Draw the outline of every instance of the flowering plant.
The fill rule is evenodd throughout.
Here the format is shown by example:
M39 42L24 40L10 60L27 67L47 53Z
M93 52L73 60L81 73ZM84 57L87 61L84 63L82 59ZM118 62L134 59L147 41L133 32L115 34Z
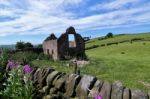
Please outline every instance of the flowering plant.
M16 67L12 69L8 74L9 76L6 82L7 83L2 84L6 87L3 91L0 92L0 96L1 95L3 99L32 99L33 86L31 81L28 79L26 80L28 81L23 81L22 76L26 76L27 75L23 75L22 72L22 66L17 66L17 68L14 64L10 65Z
M97 99L102 99L102 96L98 95L93 98Z
M17 67L19 65L14 62L15 61L8 60L8 63L6 67L6 70L11 70Z
M4 85L6 88L2 91L0 93L1 94L3 98L14 99L32 99L33 86L31 81L28 79L28 75L25 74L30 74L32 70L32 69L29 65L25 65L23 68L22 66L17 64L15 61L9 60L8 61L6 69L7 71L11 71L9 72L8 73L9 76L6 82L5 81ZM25 79L21 78L23 77L27 79ZM26 75L23 75L24 74Z
M23 68L23 73L26 74L30 74L32 71L32 67L31 69L30 65L25 65Z

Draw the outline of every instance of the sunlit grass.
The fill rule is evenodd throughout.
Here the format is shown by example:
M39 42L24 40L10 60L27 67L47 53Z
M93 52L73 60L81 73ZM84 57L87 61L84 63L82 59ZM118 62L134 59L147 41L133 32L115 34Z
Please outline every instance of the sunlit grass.
M80 68L81 75L87 74L95 76L99 79L104 80L106 80L112 82L116 80L119 80L123 82L123 84L129 88L136 89L141 89L147 91L147 88L140 83L138 82L141 81L150 83L150 76L149 78L150 72L150 42L148 41L139 41L141 42L137 42L129 43L130 42L124 43L120 43L122 44L108 46L96 48L95 49L87 50L86 53L88 56L90 60L90 64ZM48 66L52 67L57 70L63 72L69 73L73 73L74 68L72 67L68 67L65 65L69 62L65 61L55 61L57 62L52 61L40 60L36 60L32 62L34 63L32 64L43 67L45 66L47 67Z
M93 74L93 75L98 77L99 79L110 80L108 81L120 80L127 86L131 88L147 89L144 86L138 82L140 81L149 82L150 84L150 77L149 79L150 71L150 42L135 42L131 44L129 43L124 43L124 44L108 46L89 50L86 52L90 59L96 59L91 61L94 61L88 66L87 66L82 70L80 70L84 72L83 73ZM143 45L143 43L146 43L146 45ZM124 54L120 53L123 52L124 52ZM95 64L94 62L95 60Z
M73 73L73 69L75 69L73 67L69 67L67 66L68 62L69 61L55 61L49 60L51 61L47 60L35 60L31 62L33 63L32 64L37 67L43 68L46 67L50 67L58 71L68 73Z
M103 40L98 40L98 38L96 38L89 41L92 43L86 43L86 47L88 47L94 45L99 45L108 43L117 42L128 40L129 42L131 39L138 38L144 38L144 40L150 40L150 33L143 33L141 34L129 34L117 36L115 36L112 38L107 39Z

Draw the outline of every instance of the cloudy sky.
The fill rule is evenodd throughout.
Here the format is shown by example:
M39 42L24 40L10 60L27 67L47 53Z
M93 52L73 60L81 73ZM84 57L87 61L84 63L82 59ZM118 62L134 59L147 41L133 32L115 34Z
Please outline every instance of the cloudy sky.
M24 41L28 41L34 44L42 43L42 41L51 33L55 33L58 37L61 33L65 32L66 28L70 26L74 26L77 32L78 32L83 36L91 36L93 37L105 35L106 33L111 32L116 34L121 33L135 33L146 32L150 31L150 0L0 0L0 44L16 44L14 43L21 40Z

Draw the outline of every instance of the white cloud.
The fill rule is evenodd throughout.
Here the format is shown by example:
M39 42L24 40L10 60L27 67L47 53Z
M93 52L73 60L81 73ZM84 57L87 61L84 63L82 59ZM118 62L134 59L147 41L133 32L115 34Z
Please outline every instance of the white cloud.
M9 16L13 14L12 11L4 10L0 10L0 16Z
M121 26L126 26L135 25L146 24L150 22L150 17L149 19L150 13L150 7L149 9L150 4L149 3L145 5L140 6L140 5L136 7L138 8L123 9L119 9L111 12L103 13L99 14L99 13L93 15L93 14L83 17L75 17L79 15L78 14L66 9L69 5L74 7L80 5L86 1L82 0L25 0L26 7L19 6L22 5L18 3L17 5L13 3L7 2L0 1L0 5L3 2L3 4L9 6L9 9L5 8L1 9L0 7L0 17L3 16L13 17L16 16L16 19L3 22L0 23L0 36L4 36L14 34L21 34L19 35L32 34L39 34L44 33L49 34L53 32L54 33L60 33L64 32L67 27L72 25L76 27L79 31L83 31L91 29L98 29L96 30L107 28L113 28ZM120 5L115 5L115 9L117 6L118 8L128 3L130 3L138 0L115 0L114 2L115 2ZM107 4L111 6L113 2L110 3ZM9 1L13 2L13 0L6 0ZM119 2L122 1L122 3Z
M140 0L113 0L110 2L106 2L98 4L95 5L90 8L92 10L99 10L103 9L106 10L110 10L122 8L126 5L129 4L133 4L133 5L140 2Z
M115 27L115 26L117 27L121 25L125 25L128 24L129 26L133 24L141 23L145 22L149 23L150 21L150 17L148 17L150 14L150 7L149 9L150 4L149 4L146 6L139 7L137 8L129 9L119 10L111 12L100 14L95 15L87 17L82 18L77 20L72 21L78 24L76 25L82 28L82 29L86 29L91 28L91 29L95 27L99 27L99 29L101 29L107 27L111 27L111 26Z

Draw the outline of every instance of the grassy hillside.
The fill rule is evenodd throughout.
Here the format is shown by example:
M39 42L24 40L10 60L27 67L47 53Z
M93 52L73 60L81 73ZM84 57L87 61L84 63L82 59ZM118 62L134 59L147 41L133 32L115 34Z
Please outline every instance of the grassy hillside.
M82 71L84 73L92 74L96 76L101 79L112 81L116 80L120 80L127 86L131 88L135 88L146 89L146 87L142 85L139 81L146 82L150 83L150 76L149 78L150 72L150 41L137 41L139 42L135 42L129 43L131 42L120 43L117 45L115 45L100 47L92 49L86 51L86 53L92 61L90 65L86 66ZM116 37L104 40L93 39L94 42L89 43L88 42L86 46L91 46L95 44L100 44L114 42L119 42L123 40L130 40L134 38L143 38L146 40L150 39L150 33L144 33L146 34L142 34L126 35L116 36Z
M149 79L150 71L150 42L146 42L145 41L146 45L143 45L143 42L137 42L130 44L131 43L126 43L119 45L115 45L103 47L101 47L89 50L86 52L89 57L93 62L88 66L83 69L85 74L86 73L92 74L100 78L106 80L114 81L115 80L119 80L123 81L124 84L132 88L141 87L141 84L138 83L138 81L150 82L150 77ZM85 72L85 68L87 69ZM95 60L95 64L94 62Z
M98 38L95 38L87 42L86 43L86 47L89 47L93 45L99 45L109 43L117 42L128 41L126 40L130 41L131 39L138 38L143 38L145 40L150 40L150 33L143 33L141 34L129 34L121 35L117 35L112 38L107 39L103 40L98 40Z

